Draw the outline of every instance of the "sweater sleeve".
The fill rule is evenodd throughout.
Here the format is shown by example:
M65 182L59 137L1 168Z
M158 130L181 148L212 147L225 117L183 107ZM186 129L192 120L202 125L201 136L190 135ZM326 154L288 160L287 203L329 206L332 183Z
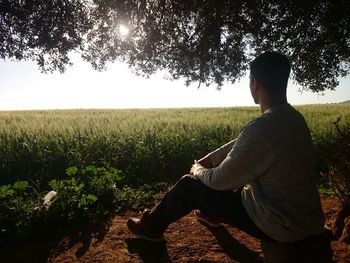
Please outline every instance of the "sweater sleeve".
M266 172L269 167L272 163L274 158L268 139L261 127L252 122L243 129L234 144L232 149L223 161L216 167L211 169L207 169L201 166L194 169L193 174L198 177L201 181L209 187L216 190L232 190L237 189L251 182L260 175Z
M226 157L230 151L231 151L236 140L232 140L219 148L208 154L207 157L209 157L214 167L220 164Z

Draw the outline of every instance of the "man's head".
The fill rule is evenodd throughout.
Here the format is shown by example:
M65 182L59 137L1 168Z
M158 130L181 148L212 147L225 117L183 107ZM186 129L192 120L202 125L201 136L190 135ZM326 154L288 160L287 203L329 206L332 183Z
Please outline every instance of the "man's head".
M253 98L256 103L259 103L256 92L255 88L258 86L262 87L265 91L267 93L272 96L286 96L286 90L291 68L288 58L284 55L277 52L265 52L257 57L251 62L250 67L250 86Z

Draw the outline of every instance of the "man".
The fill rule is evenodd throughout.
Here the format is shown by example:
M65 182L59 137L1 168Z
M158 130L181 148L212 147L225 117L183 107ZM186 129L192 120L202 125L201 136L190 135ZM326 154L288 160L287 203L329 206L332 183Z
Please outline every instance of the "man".
M238 228L259 239L268 241L293 242L321 234L324 228L324 220L317 188L317 173L314 162L310 132L302 115L287 102L286 93L287 84L290 73L290 64L286 56L276 52L266 52L257 57L250 65L250 90L255 103L260 105L261 116L247 124L241 131L237 139L208 154L193 165L189 175L185 175L168 191L160 202L152 210L144 212L141 219L131 218L127 221L127 226L132 233L138 236L151 241L162 241L165 229L172 223L194 210L198 219L215 226L220 222L226 223Z

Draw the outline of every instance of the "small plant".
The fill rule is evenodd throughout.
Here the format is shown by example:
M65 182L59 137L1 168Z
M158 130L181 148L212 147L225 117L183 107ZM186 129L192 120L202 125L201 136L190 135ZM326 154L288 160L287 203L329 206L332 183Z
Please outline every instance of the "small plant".
M75 217L82 218L89 218L97 216L104 216L111 212L117 201L115 197L117 187L121 186L124 179L120 170L112 167L100 167L90 166L80 169L74 166L75 167L69 167L66 171L68 178L63 180L51 180L49 184L53 191L57 192L56 199L52 204L48 210L51 215L54 214L55 218L62 217L67 220L69 220Z
M144 185L136 187L132 187L125 184L125 179L120 170L109 166L102 167L88 166L79 169L74 166L66 169L66 178L61 180L55 179L49 182L50 191L41 191L32 186L26 181L17 181L14 183L0 186L0 237L12 237L20 238L28 236L39 231L54 229L58 226L64 226L68 223L80 222L82 220L90 220L106 218L122 210L124 211L128 209L139 210L144 208L153 204L159 193L165 189L166 184L158 183L151 185Z
M112 167L100 167L88 166L81 169L74 167L70 167L66 170L67 178L62 180L51 180L49 185L52 189L51 193L56 193L49 204L42 198L47 196L47 191L43 191L39 192L26 181L17 181L13 184L9 184L0 186L0 236L11 236L24 237L39 229L46 229L58 224L64 224L73 219L90 219L101 216L105 216L114 212L118 200L116 199L117 187L122 187L122 182L124 178L119 170Z
M38 202L38 196L33 196L33 192L27 181L17 181L11 185L11 184L0 186L0 236L6 236L12 233L19 233L26 232L34 218L36 213L35 208Z

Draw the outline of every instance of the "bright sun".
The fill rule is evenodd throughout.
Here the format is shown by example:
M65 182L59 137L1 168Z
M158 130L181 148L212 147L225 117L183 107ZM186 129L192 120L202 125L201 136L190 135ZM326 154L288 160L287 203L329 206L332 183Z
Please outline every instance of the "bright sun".
M127 36L129 32L129 28L124 25L120 24L119 27L119 31L122 36Z

